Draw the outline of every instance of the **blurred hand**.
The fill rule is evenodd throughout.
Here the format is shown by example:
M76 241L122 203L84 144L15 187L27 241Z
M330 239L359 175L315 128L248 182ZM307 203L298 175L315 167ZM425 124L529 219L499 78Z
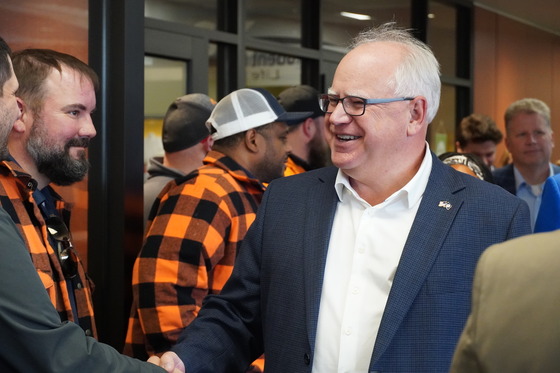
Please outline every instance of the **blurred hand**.
M149 362L155 365L159 366L164 369L169 373L186 373L185 367L182 361L176 353L170 351L163 354L161 358L157 356L153 356L148 359L148 363Z

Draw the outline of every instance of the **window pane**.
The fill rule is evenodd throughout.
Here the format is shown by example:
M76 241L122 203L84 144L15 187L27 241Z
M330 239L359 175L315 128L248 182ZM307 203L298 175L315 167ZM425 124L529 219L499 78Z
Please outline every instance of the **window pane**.
M379 25L391 21L395 21L401 27L409 28L411 24L410 15L411 11L410 0L380 0L376 1L350 0L345 1L331 0L324 0L322 7L323 37L322 42L323 48L337 51L344 52L350 41L354 37L361 31L366 28ZM352 18L348 18L352 16L357 17L363 16L363 20ZM346 16L342 15L344 11Z
M214 98L212 99L218 100L218 76L217 57L217 53L218 45L215 43L209 43L208 59L209 63L208 70L208 93L209 97Z
M145 56L144 61L145 86L144 93L144 163L146 165L149 159L154 156L159 156L163 155L163 148L161 139L162 131L163 118L170 104L178 97L186 94L187 80L187 62L149 56Z
M301 82L301 59L294 57L278 54L273 54L251 50L246 50L246 86L254 88L258 87L265 88L272 92L273 94L277 94L287 87L300 84Z
M428 42L441 65L442 74L456 77L457 33L456 25L457 21L457 9L452 6L446 5L433 1L429 2L428 27L428 32L427 34Z
M185 24L191 26L212 30L216 30L217 0L183 0L179 1L173 0L145 0L145 8L144 13L146 17Z
M451 85L444 85L442 87L442 93L438 113L431 124L429 126L430 132L430 148L438 155L447 151L454 151L455 147L455 135L456 101L456 87Z
M301 4L300 0L246 0L246 13L245 30L248 36L300 46L301 44Z

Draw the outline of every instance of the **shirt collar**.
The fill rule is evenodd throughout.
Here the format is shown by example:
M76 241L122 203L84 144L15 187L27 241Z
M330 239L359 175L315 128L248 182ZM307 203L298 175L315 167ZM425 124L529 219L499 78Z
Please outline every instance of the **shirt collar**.
M408 208L410 208L418 202L422 196L425 190L431 172L433 160L428 144L426 142L424 158L419 169L412 179L402 188L394 193L383 202L387 202L399 199L405 199ZM339 201L343 201L346 190L357 199L366 203L351 186L349 178L343 171L339 169L337 175L334 185Z
M530 184L527 183L518 169L514 164L513 166L515 183L516 189L515 188L516 191L520 189L523 185L527 185L530 189ZM553 176L554 174L553 168L552 164L549 163L549 176Z

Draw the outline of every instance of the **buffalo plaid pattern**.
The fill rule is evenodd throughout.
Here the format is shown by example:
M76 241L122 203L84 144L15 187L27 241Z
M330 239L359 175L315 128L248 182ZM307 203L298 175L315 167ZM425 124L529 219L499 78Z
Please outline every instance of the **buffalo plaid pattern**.
M292 156L289 156L286 161L285 165L286 165L284 173L284 176L290 176L306 172L306 169L300 164L296 162Z
M10 161L2 161L0 165L0 202L2 206L8 213L18 228L30 253L32 261L47 292L62 321L72 321L78 323L87 335L96 337L96 332L91 292L93 286L85 272L82 264L78 257L78 276L72 279L77 310L78 320L74 319L67 284L55 249L51 244L45 221L32 195L37 185L35 180L14 162ZM63 201L59 195L51 189L51 193L55 200L56 208L64 221L68 225L70 218L70 204Z
M264 191L264 186L232 159L217 151L210 151L204 161L204 166L184 177L170 182L162 191L156 200L146 227L146 235L143 246L133 268L133 300L124 353L140 359L169 350L176 342L181 332L196 316L206 295L219 293L232 271L238 249L249 227L253 222Z

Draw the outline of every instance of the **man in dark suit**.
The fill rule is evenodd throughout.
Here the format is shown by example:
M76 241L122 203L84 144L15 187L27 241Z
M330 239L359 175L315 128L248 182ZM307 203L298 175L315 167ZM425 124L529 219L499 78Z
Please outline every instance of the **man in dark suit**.
M494 246L485 251L477 266L473 289L473 300L472 311L457 347L453 360L451 373L525 373L560 372L560 324L558 320L558 311L560 307L560 294L555 286L560 278L560 257L558 253L560 246L560 231L525 236Z
M512 163L493 172L494 182L508 191L526 201L530 209L532 229L534 227L541 203L541 195L545 181L550 176L560 173L560 167L549 162L554 145L550 120L550 109L543 101L532 98L525 98L514 102L507 109L505 115L506 135L505 142L508 150L511 154Z
M185 329L173 351L150 360L167 368L186 368L186 372L242 372L262 351L266 352L265 372L354 372L377 371L406 372L446 372L449 368L453 351L469 312L472 279L476 262L484 249L489 245L531 232L527 205L498 187L458 172L443 164L431 153L425 140L428 126L437 112L441 86L437 61L428 47L405 31L388 24L359 35L352 49L338 65L331 89L321 98L334 167L321 169L273 181L267 190L254 222L244 240L232 275L219 296L207 297L198 317Z

